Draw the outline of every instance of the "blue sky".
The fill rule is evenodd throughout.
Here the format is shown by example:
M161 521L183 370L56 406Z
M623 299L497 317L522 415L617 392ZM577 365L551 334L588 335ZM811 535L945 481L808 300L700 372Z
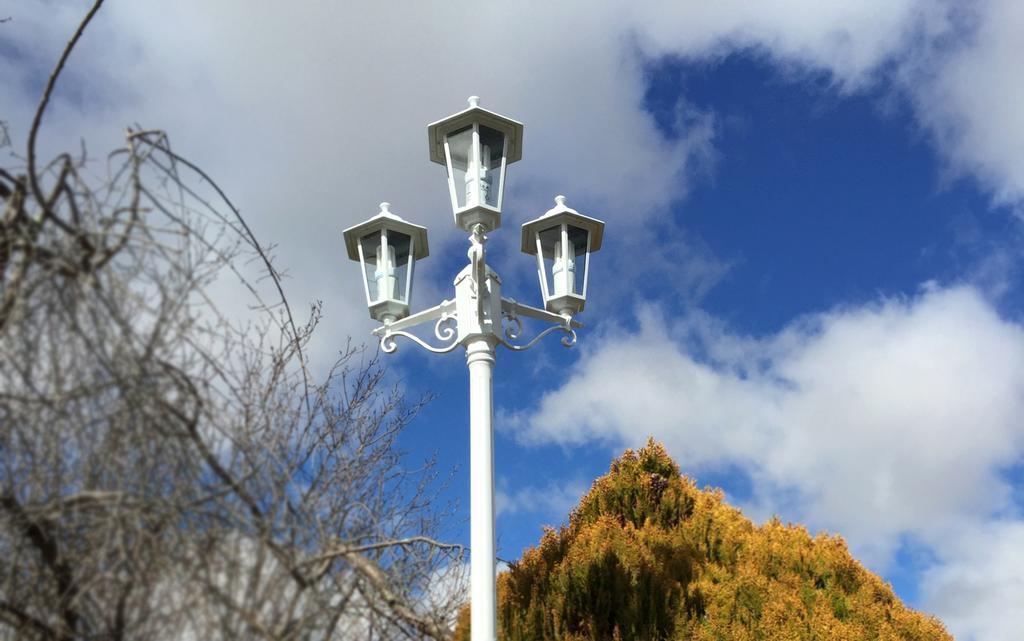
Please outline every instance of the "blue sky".
M430 227L431 256L418 268L414 309L444 298L465 257L465 238L452 227L443 170L426 159L426 124L464 107L466 95L482 95L482 105L526 123L523 160L510 167L503 229L491 235L489 259L504 280L504 294L539 304L532 259L519 253L519 224L545 211L559 192L579 211L607 221L605 247L594 259L584 330L572 351L552 339L522 355L500 351L496 379L499 556L513 558L538 539L543 524L557 524L612 457L654 435L699 483L719 486L756 521L772 516L844 535L855 554L914 606L940 616L959 639L1012 640L1024 626L1024 515L1024 283L1021 276L1024 157L1023 8L1013 1L780 2L538 4L530 10L448 3L443 8L397 3L372 8L322 2L291 11L232 3L178 3L157 12L138 3L111 2L87 33L46 124L44 144L56 150L84 136L94 151L115 146L125 123L167 128L177 148L219 179L262 239L277 243L293 301L324 300L327 321L315 345L324 364L348 336L364 341L373 325L362 306L358 269L344 259L340 230L374 214L382 199L407 220ZM393 378L411 394L437 395L403 440L413 462L437 451L441 470L456 469L449 494L463 506L448 535L468 540L467 378L461 354L429 358L408 343L389 359ZM4 7L15 20L0 26L0 82L15 89L0 96L0 114L20 145L43 77L83 7L72 4Z

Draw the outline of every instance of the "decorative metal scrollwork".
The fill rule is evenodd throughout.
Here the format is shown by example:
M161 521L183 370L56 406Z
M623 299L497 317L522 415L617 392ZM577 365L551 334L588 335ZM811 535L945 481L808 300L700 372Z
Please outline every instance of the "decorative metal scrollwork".
M504 336L509 340L517 340L523 331L523 324L516 311L516 305L515 301L510 299L510 309L505 310L502 315L503 321L507 321L513 325L504 328Z
M387 354L393 353L399 347L394 339L399 336L407 338L428 351L432 351L436 354L443 354L451 351L459 346L459 340L457 336L451 343L439 347L435 347L416 335L399 330L394 332L388 332L381 337L381 351ZM451 336L456 333L449 328L444 328L444 332L451 332Z
M498 342L512 351L523 351L529 349L550 333L560 331L566 334L561 340L562 346L571 347L576 343L576 332L567 319L564 324L553 325L542 331L525 345L518 345L511 343L523 334L523 324L518 314L519 307L515 299L506 299L507 306L502 312L503 326L506 322L510 324L503 329L504 337L498 336Z
M457 327L456 323L457 319L456 315L451 313L444 312L435 324L434 333L437 338L442 341L446 341L450 340L456 335Z
M576 341L576 333L573 328L563 325L554 325L542 331L535 337L527 343L523 345L516 345L509 342L503 338L499 337L498 342L505 347L513 351L524 351L532 347L549 334L553 332L560 331L566 334L561 340L562 345L566 347L570 347L574 345ZM517 328L514 332L511 328L506 329L506 336L513 340L519 336L518 331L521 331L521 322L516 317Z

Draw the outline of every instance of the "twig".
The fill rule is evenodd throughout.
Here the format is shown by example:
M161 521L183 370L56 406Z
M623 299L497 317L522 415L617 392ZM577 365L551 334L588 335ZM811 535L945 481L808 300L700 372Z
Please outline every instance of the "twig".
M51 74L37 109L30 129L27 150L28 178L34 196L41 205L45 202L36 174L35 145L42 118L57 80L71 52L87 26L102 4L104 0L96 0L72 37L66 45L58 62Z
M292 333L292 341L297 352L299 362L303 372L304 397L307 411L310 411L309 374L301 343L301 337L297 329L291 309L276 271L269 257L265 254L256 237L241 214L218 184L202 169L187 159L172 151L169 147L150 140L145 136L151 132L133 132L129 138L138 137L151 146L162 151L175 161L179 162L194 171L213 188L232 212L242 227L250 244L260 257L267 269L277 290L286 314Z
M460 553L467 549L459 544L444 543L425 536L412 536L407 538L382 541L374 543L355 546L346 546L334 548L323 554L312 557L305 561L304 564L312 564L332 560L339 557L346 557L350 554L360 553L393 547L402 547L417 544L425 544L443 550L454 550Z
M382 602L388 605L393 613L399 618L420 632L440 641L444 641L449 638L450 632L440 623L428 617L419 614L406 604L405 600L395 593L389 584L387 576L375 562L355 552L344 555L346 560L360 575L366 579L378 594ZM368 599L372 608L372 599Z

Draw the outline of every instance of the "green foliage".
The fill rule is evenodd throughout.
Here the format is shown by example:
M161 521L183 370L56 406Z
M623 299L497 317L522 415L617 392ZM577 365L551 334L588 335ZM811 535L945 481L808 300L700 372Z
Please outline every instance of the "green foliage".
M757 528L737 510L725 504L720 490L699 490L678 468L660 445L652 441L637 452L628 450L612 464L608 474L596 480L563 529L547 529L537 545L498 578L499 628L501 641L652 641L686 639L849 641L866 639L931 641L952 639L937 620L905 608L894 596L890 587L851 557L842 538L821 534L812 538L803 527L782 524L776 518ZM469 639L468 608L460 619L455 639Z
M580 526L593 523L603 515L614 515L624 523L628 522L639 528L652 524L665 528L673 527L691 515L693 508L692 498L676 480L680 477L680 470L660 445L652 442L638 453L628 450L620 458L613 462L609 474L597 480L571 516L570 522Z

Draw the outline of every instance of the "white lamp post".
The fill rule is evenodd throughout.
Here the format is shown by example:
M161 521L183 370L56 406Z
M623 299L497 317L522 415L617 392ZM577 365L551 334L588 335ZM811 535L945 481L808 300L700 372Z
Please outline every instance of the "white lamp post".
M486 233L499 228L506 166L521 158L523 125L480 107L478 97L469 98L469 108L428 126L431 160L446 165L449 189L456 226L470 233L469 264L454 278L455 297L418 313L408 315L414 262L427 255L426 229L400 219L382 202L378 215L343 232L349 257L362 265L369 315L384 324L374 330L385 353L395 352L397 336L405 337L434 353L446 353L465 346L470 382L471 532L471 624L473 641L496 641L496 627L493 441L493 371L497 344L514 351L525 351L556 330L566 334L561 341L568 348L576 342L575 329L583 326L572 317L584 308L590 254L600 249L604 223L566 207L564 195L556 197L556 206L543 216L522 226L524 252L537 255L544 310L501 297L501 280L486 263ZM522 316L551 324L524 345L515 343L522 332ZM434 335L442 344L434 345L407 330L434 321Z

